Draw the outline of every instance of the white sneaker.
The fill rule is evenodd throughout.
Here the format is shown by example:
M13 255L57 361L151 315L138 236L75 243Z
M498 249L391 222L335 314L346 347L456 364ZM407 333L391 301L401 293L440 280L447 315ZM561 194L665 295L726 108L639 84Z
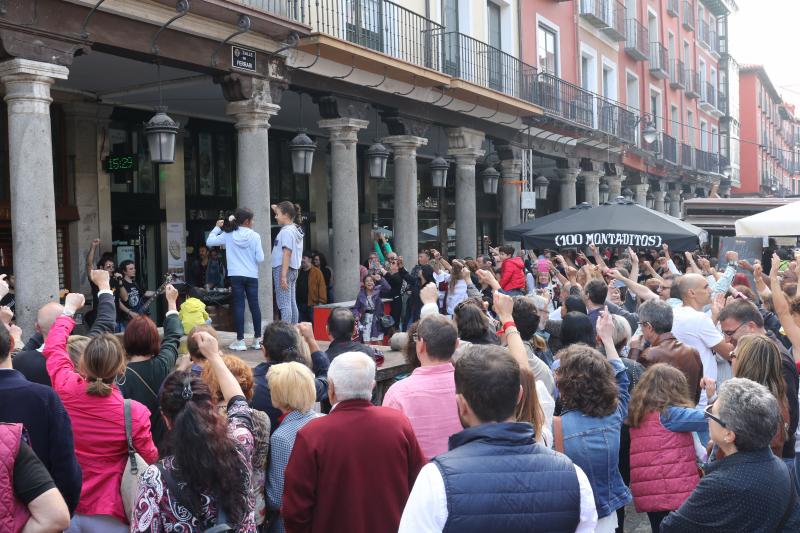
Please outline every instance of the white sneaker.
M247 349L244 339L242 339L230 344L228 348L233 351L246 351Z
M250 347L250 349L255 350L262 350L262 346L261 339L256 337Z

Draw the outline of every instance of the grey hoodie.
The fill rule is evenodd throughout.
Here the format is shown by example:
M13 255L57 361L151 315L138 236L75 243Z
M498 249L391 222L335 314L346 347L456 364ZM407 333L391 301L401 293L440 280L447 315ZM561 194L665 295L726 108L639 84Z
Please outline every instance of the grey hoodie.
M210 234L206 241L207 247L224 245L226 249L227 268L229 276L241 276L253 278L258 278L258 263L265 261L260 235L249 228L241 227L230 233L225 233L220 227L215 227Z
M276 237L272 251L272 268L279 267L282 265L283 253L283 249L289 249L291 252L289 267L293 269L299 269L301 265L301 261L303 252L303 242L304 234L302 228L293 223L282 226Z

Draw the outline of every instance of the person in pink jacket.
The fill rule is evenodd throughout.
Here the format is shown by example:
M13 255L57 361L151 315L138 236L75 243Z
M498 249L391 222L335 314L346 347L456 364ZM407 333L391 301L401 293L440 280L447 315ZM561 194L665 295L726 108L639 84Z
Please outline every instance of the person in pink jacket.
M129 528L120 491L121 480L128 456L122 395L114 383L117 376L124 374L125 364L124 349L114 335L104 334L93 338L86 347L79 364L79 372L75 371L66 348L69 335L75 324L71 316L84 304L84 295L71 293L66 296L63 315L57 318L48 334L43 353L54 390L58 393L72 422L76 455L83 474L81 497L68 532L102 531L106 533L127 532ZM158 461L158 453L151 436L149 409L137 402L131 401L133 443L137 451L148 464ZM101 286L99 293L109 289Z
M659 531L661 522L670 511L677 510L694 490L700 480L692 431L707 431L708 426L702 409L695 409L687 379L681 371L667 364L659 363L648 368L632 392L627 421L630 426L630 489L634 497L634 504L638 512L647 512L653 532ZM714 391L707 391L711 397Z

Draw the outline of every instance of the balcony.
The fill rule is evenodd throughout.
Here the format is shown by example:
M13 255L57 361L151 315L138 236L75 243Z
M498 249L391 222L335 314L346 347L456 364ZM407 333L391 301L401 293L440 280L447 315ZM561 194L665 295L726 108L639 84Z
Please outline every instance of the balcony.
M699 107L703 110L710 113L716 110L716 93L715 88L713 84L706 82L704 88L704 90L702 91L699 103Z
M681 147L681 155L680 160L681 166L685 168L690 169L694 168L693 154L694 152L691 146L682 142Z
M581 0L579 4L579 12L581 17L592 25L600 29L611 38L617 41L625 41L625 16L626 10L624 4L618 0Z
M710 28L708 22L702 19L698 23L697 32L697 36L699 44L705 49L710 51Z
M663 159L669 162L677 165L678 163L677 142L675 138L665 133L662 136L662 142L663 146L662 155Z
M440 60L442 55L441 36L442 26L400 5L387 0L318 0L312 5L310 0L245 0L249 2L284 6L289 5L304 23L308 24L317 32L373 50L417 66L435 70L441 70ZM336 50L336 54L340 56L342 51Z
M447 75L532 103L536 103L535 81L537 72L536 68L521 61L508 53L466 35L456 32L441 32L433 31L431 42L441 41L441 71Z
M546 114L589 129L594 129L594 94L548 73L540 73L538 79L538 93L537 104L542 107Z
M712 29L709 32L709 37L708 46L710 53L718 59L719 59L720 55L720 41L717 32Z
M682 24L684 29L688 31L693 31L695 27L695 16L693 4L690 0L683 0L683 15Z
M669 54L667 49L659 42L650 42L649 69L652 76L658 79L666 79L669 75Z
M719 174L719 158L718 154L707 152L700 149L695 149L695 163L698 171Z
M700 77L698 72L692 69L686 69L686 84L685 93L687 97L692 98L700 98L702 89Z
M667 7L666 9L668 14L674 17L679 17L679 0L667 0Z
M641 61L647 60L649 51L648 46L648 32L647 28L634 18L630 18L626 20L626 33L625 52L631 57L636 60Z
M727 95L720 91L717 98L717 108L722 116L728 116L728 102Z
M596 97L598 114L598 129L621 140L630 144L635 144L636 138L636 115L618 104L599 96Z
M682 61L678 60L674 60L670 62L670 86L674 89L683 89L686 85L686 70Z

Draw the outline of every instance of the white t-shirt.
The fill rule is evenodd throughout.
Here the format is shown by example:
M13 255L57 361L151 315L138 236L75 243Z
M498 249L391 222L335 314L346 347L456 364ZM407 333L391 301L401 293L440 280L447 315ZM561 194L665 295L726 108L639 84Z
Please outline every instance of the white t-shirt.
M722 333L716 327L708 314L696 310L688 306L682 306L673 309L673 324L672 333L679 341L698 350L703 366L703 375L716 381L718 377L718 367L712 348L724 340ZM704 408L707 404L706 390L702 390L699 406Z

